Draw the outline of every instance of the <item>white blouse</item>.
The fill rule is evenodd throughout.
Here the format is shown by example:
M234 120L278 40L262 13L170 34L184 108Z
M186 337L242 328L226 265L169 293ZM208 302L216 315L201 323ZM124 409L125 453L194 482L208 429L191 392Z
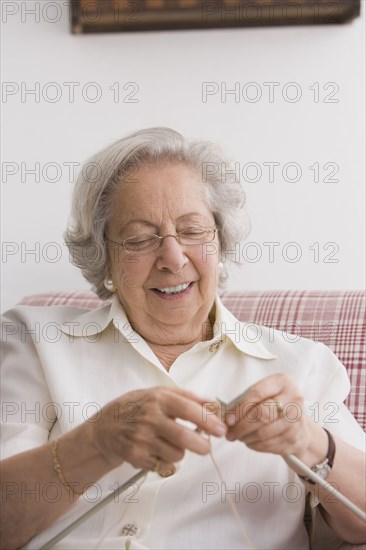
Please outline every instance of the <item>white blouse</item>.
M307 413L349 444L364 450L364 432L343 403L349 392L350 385L345 368L328 348L322 344L257 325L239 322L217 299L214 339L199 343L178 357L168 373L141 336L133 331L116 296L111 304L94 311L65 306L42 307L18 306L5 314L2 326L4 344L1 371L2 409L1 454L3 458L41 445L86 421L108 402L132 390L157 386L184 388L210 400L221 399L227 403L261 378L283 371L293 377L305 397ZM308 537L303 522L306 489L295 473L291 471L280 456L251 450L242 443L212 438L212 450L225 482L220 481L210 457L187 452L172 477L162 478L156 473L149 473L144 483L132 487L57 544L55 548L71 549L114 548L147 549L246 549L242 535L228 504L228 494L232 497L255 549L309 549ZM125 463L101 479L73 504L69 511L49 528L29 542L24 548L37 549L138 470ZM54 483L42 490L41 498L56 499Z

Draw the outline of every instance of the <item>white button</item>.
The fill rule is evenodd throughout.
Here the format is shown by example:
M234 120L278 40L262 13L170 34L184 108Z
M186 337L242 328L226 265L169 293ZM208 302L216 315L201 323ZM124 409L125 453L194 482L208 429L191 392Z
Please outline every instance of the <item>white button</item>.
M122 528L120 535L123 536L134 536L138 533L139 529L135 522L129 522L131 523L126 523Z

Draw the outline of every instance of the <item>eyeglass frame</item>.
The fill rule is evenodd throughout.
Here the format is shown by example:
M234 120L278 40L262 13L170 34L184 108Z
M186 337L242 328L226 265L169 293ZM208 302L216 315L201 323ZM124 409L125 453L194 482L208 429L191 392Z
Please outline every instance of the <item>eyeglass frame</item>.
M198 228L207 231L213 231L213 236L210 240L202 242L192 243L186 244L181 242L180 238L180 234L186 232L191 229L198 229L197 225L196 227L190 227L184 230L185 231L180 231L175 234L169 234L162 236L155 234L145 233L138 235L129 236L121 242L115 241L107 238L106 241L122 246L125 252L129 254L139 254L148 253L159 249L161 245L163 240L168 237L174 237L178 243L182 246L195 246L205 244L214 241L218 229L217 227L203 226ZM146 251L136 251L126 250L125 245L126 241L137 237L141 237L143 236L148 236L153 237L159 239L154 241L159 244L153 248Z

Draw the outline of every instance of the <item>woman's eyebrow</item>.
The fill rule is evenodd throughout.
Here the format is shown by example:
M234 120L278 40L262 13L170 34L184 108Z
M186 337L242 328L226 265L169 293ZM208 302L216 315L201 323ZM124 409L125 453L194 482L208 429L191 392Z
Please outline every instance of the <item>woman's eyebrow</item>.
M143 225L148 226L153 228L156 227L153 223L148 221L149 220L137 219L132 219L134 220L130 220L125 224L118 230L118 235L119 235L125 232L126 228L128 228L130 226Z
M181 221L186 219L197 218L203 218L205 217L204 214L197 212L193 212L182 215L177 220L177 221Z

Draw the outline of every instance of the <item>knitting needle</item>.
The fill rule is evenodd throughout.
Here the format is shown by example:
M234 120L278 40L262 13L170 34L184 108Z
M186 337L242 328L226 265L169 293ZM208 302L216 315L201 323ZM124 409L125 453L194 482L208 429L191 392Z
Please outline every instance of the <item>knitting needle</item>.
M55 536L44 544L39 550L47 550L51 548L89 518L106 505L117 497L123 492L129 488L140 479L147 473L143 469L124 483L116 488L115 490L99 502L92 508L87 511L78 518Z
M366 522L366 513L341 493L337 490L324 479L311 469L295 456L290 454L291 455L284 456L283 458L295 466L301 469L306 476L319 485L337 499L362 520Z
M322 488L333 496L362 520L366 522L366 513L331 485L324 479L307 466L299 459L291 454L282 457L285 461L289 462L294 466L301 469L304 474L313 481L322 487ZM240 404L246 398L249 388L228 404L226 404L218 398L216 398L219 404L224 407L225 410L230 411L236 406Z
M90 517L114 499L144 476L146 472L142 470L141 471L117 488L109 495L103 499L92 508L83 514L40 548L40 550L47 550L51 548ZM307 466L303 462L293 455L288 455L283 458L295 466L301 469L304 474L318 484L343 504L362 520L366 521L366 513L358 507L351 501L322 478ZM242 402L248 390L247 390L240 395L228 404L226 404L218 398L217 399L219 404L229 410Z

